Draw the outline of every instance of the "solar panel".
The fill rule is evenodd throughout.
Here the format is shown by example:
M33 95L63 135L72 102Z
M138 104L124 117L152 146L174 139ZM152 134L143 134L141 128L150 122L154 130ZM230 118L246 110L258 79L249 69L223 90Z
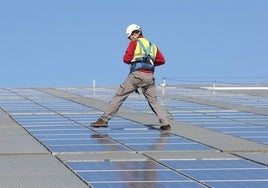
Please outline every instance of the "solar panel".
M166 165L179 171L186 175L190 176L199 181L209 185L210 186L223 187L221 186L238 187L246 187L249 185L254 185L262 187L267 186L268 178L268 168L265 166L241 159L242 160L195 160L161 161Z
M190 179L179 174L153 161L147 160L149 161L120 161L116 162L112 161L92 162L67 162L66 164L78 174L82 178L89 183L94 187L120 187L124 188L132 186L135 187L137 186L142 187L174 187L183 186L192 188L199 187L205 187L200 184L196 182L194 182Z

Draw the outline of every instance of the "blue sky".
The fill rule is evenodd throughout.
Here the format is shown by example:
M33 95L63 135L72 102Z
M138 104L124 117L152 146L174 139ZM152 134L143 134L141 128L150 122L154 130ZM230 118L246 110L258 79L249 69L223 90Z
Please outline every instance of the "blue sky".
M128 25L134 23L142 25L144 36L157 45L166 58L166 65L158 68L155 73L158 83L162 82L162 77L167 77L168 82L179 82L183 80L191 80L197 83L201 81L246 82L268 82L268 10L268 1L264 0L173 0L164 1L148 0L124 1L94 0L9 0L0 2L0 18L1 22L0 37L0 87L39 87L62 86L92 86L92 80L96 80L96 85L118 85L124 80L128 73L128 66L122 62L122 57L129 42L125 35L125 30Z

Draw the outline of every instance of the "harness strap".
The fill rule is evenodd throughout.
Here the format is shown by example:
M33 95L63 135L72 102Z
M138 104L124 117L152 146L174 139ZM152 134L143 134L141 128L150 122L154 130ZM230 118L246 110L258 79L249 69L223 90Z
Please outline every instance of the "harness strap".
M149 46L147 50L146 49L142 42L140 42L142 41L138 39L137 42L142 46L144 53L145 51L146 56L150 56L150 54L152 46L151 42L149 42Z

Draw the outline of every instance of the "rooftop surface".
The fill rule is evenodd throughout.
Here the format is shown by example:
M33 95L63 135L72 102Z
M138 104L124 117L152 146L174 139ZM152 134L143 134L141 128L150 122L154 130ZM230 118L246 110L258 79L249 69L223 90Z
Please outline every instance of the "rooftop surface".
M74 188L86 187L103 188L163 188L172 187L197 188L201 187L210 188L250 188L254 187L267 188L268 182L268 89L266 85L237 85L223 86L195 85L178 85L158 86L159 101L171 120L172 131L168 132L160 132L158 119L151 111L144 97L133 93L125 102L116 116L109 123L109 128L102 128L96 129L89 127L90 123L96 120L104 110L116 91L116 87L95 87L37 88L0 88L0 95L0 184L0 188L26 187L31 188L41 187Z

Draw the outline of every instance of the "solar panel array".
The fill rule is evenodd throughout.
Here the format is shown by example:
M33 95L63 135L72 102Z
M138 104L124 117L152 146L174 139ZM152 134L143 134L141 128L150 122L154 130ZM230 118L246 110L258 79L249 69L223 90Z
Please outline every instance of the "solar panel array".
M113 187L119 188L134 187L187 187L191 188L200 187L256 187L260 188L267 187L268 179L268 167L264 164L260 164L231 154L225 158L220 150L170 132L162 132L152 127L139 123L139 117L136 122L120 117L115 117L109 123L109 128L103 128L95 129L90 127L89 123L95 121L102 112L86 105L77 103L62 97L54 96L36 89L10 89L0 89L0 106L34 137L65 165L90 186L98 188ZM191 93L196 97L205 98L212 94L208 91L189 89L182 89L174 87L166 90L164 96L159 97L162 106L173 120L188 123L193 125L261 143L267 145L268 133L267 116L233 110L176 99L176 95L187 96ZM91 98L108 102L115 92L114 88L101 87L96 89L88 88L56 88L59 90L86 98ZM143 96L132 94L124 104L125 107L145 113L152 114ZM212 100L224 100L231 103L230 97L221 94L220 98L216 97ZM211 157L197 157L208 153L212 153ZM161 154L166 157L154 157ZM179 157L190 154L190 157ZM164 92L159 88L159 93ZM93 155L100 158L92 158ZM258 99L252 97L253 101Z
M224 101L230 103L237 103L243 105L248 105L255 107L267 108L268 104L268 99L263 97L249 96L240 94L220 93L216 93L207 90L185 89L174 87L166 88L165 95L160 96L159 99L160 103L166 111L170 118L180 121L190 123L202 127L250 140L266 144L268 143L268 116L253 113L243 112L235 110L200 104L182 100L174 99L176 95L195 97L218 101ZM134 94L122 105L148 113L152 113L143 96ZM80 95L94 97L96 92L87 89L77 88L69 89L69 92L75 93ZM113 96L115 90L106 90L104 91L100 91L100 96L104 94L109 96ZM163 93L162 89L158 87L158 93ZM106 98L105 101L111 100L111 98ZM98 99L102 99L99 96Z

